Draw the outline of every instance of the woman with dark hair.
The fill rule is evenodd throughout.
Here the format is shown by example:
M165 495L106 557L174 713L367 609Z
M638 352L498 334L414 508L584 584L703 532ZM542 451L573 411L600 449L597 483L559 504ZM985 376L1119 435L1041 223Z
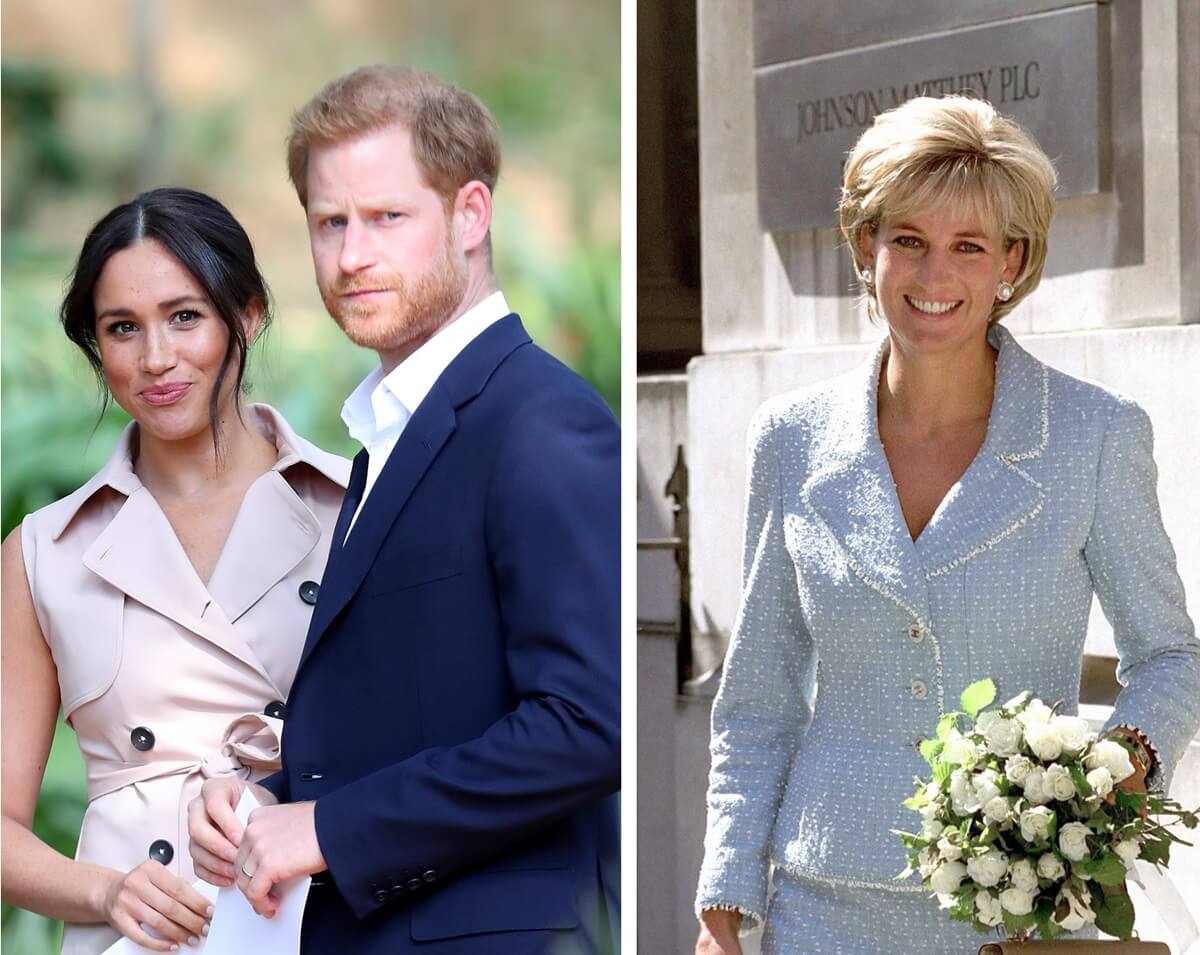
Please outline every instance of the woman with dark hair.
M3 880L5 901L65 921L64 953L100 953L123 935L156 952L196 943L207 931L211 903L193 888L185 809L204 779L227 774L254 780L278 768L278 735L349 472L348 462L303 441L269 405L243 405L240 396L248 349L269 322L268 294L246 232L220 202L194 191L172 188L147 192L105 215L85 240L60 312L64 330L93 366L104 389L133 419L106 465L77 492L26 517L3 544ZM31 833L34 811L59 707L77 736L87 767L89 801L74 862L62 857Z

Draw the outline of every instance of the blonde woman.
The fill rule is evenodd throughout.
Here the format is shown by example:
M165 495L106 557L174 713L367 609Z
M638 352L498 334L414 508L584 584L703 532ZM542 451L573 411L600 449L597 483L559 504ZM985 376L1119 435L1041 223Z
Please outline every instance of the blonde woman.
M967 684L984 675L997 681L1001 699L1026 689L1075 711L1090 601L1095 592L1114 627L1123 687L1107 730L1136 741L1143 763L1128 787L1162 787L1197 727L1200 652L1156 501L1150 422L1134 402L1049 368L1028 354L998 322L1040 283L1053 208L1053 165L1028 135L981 100L917 98L879 117L854 148L845 167L840 216L871 312L885 321L888 333L868 363L845 377L770 400L751 426L743 595L714 709L707 842L696 906L702 923L697 953L739 953L738 931L765 922L763 952L850 955L894 951L967 955L979 946L971 926L950 921L917 885L892 881L906 862L893 830L910 823L901 803L924 766L916 747Z

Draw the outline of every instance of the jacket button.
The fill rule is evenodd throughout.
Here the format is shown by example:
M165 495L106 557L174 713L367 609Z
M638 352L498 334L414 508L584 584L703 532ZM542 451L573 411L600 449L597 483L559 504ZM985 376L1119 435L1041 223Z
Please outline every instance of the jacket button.
M374 893L374 898L377 903L382 904L388 902L390 898L389 894L386 890L380 889Z
M130 734L131 743L136 750L143 752L151 750L155 744L155 736L153 732L147 728L139 726L134 728Z
M390 890L391 896L398 896L403 894L406 890L403 883L397 882L391 886Z
M286 710L286 706L284 702L279 700L274 700L267 704L264 710L264 715L281 720L285 718Z
M421 879L417 878L413 878L408 881L407 886L410 891L415 891L423 887L423 883Z
M423 880L427 883L431 883L437 879L438 875L436 870L430 869L424 872L422 876Z
M150 845L148 855L150 859L165 865L169 864L173 858L174 852L172 845L166 840L160 839L155 841Z
M913 698L919 700L924 700L928 694L928 689L925 683L920 680L913 680L910 687L910 691Z
M924 641L925 631L921 624L915 622L910 625L908 633L911 641L918 644Z
M309 580L300 584L298 591L299 595L303 602L309 605L315 605L318 599L320 588L317 582Z

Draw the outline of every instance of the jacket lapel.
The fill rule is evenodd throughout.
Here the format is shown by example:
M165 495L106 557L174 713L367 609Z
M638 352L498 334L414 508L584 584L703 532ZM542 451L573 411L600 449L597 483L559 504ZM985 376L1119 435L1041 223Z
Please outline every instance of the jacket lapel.
M801 487L801 498L844 551L850 567L864 582L922 622L929 623L929 603L923 570L905 523L896 490L878 433L876 405L879 375L887 340L877 349L873 359L841 381L821 447L814 448L814 460L825 462Z
M1022 349L1003 326L992 326L988 339L999 350L993 403L984 444L958 483L951 489L915 544L928 578L939 577L987 551L1036 518L1044 506L1045 490L1028 470L1047 449L1049 430L1049 388L1048 369Z
M348 497L340 516L331 555L299 665L303 666L326 630L355 594L377 556L388 533L422 479L457 428L457 409L480 393L497 367L513 350L530 340L515 313L492 324L467 346L443 372L406 425L370 493L343 547L341 543L357 504ZM365 475L366 455L360 452L351 481L351 493L365 478L356 480L360 467Z
M990 549L1037 517L1044 504L1044 488L1029 471L1047 448L1049 429L1049 370L1020 347L1004 327L992 326L988 339L998 350L995 394L984 444L960 480L952 487L914 544L907 529L892 476L878 432L877 403L880 370L888 347L886 339L875 353L874 360L842 380L822 447L815 449L814 459L826 463L802 486L801 497L841 546L853 571L870 586L925 623L929 623L928 581L951 571Z
M252 606L273 586L285 577L311 553L322 535L318 520L278 471L271 471L253 483L247 491L207 588L230 621L235 621ZM269 546L264 546L263 529L270 528Z
M131 598L202 637L270 679L255 654L230 623L223 610L212 598L193 568L166 517L146 488L139 487L130 494L118 512L83 555L83 563L88 569Z

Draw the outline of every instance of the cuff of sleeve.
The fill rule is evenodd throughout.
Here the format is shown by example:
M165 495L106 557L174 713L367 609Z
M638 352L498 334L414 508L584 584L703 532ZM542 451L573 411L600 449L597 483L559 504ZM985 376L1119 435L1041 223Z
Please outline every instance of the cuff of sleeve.
M743 917L740 933L746 934L763 924L767 903L768 865L765 858L757 854L751 856L731 850L710 850L706 855L701 871L695 906L697 917L704 911L713 909L740 912Z
M704 911L728 911L737 912L743 916L738 931L739 936L744 936L752 932L763 924L764 916L760 913L749 910L735 904L723 902L701 903L697 902L696 916L700 919Z

